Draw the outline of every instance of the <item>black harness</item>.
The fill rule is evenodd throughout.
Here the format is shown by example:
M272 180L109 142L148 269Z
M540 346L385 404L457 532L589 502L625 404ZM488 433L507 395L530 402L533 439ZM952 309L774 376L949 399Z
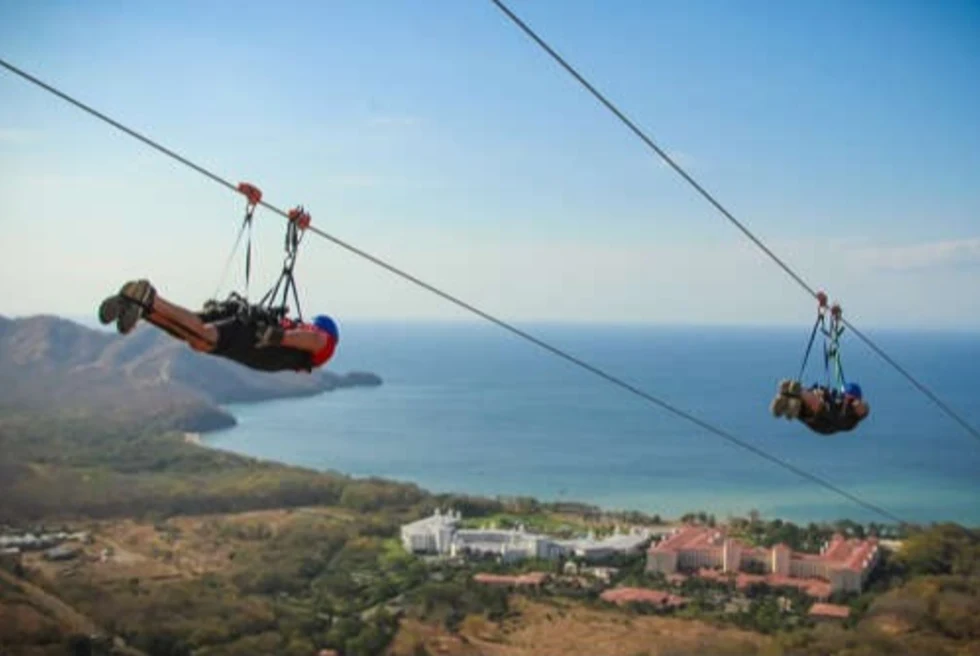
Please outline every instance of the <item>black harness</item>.
M224 301L208 300L197 316L205 323L213 324L218 330L219 338L212 354L233 360L251 368L266 371L300 370L312 371L312 354L306 351L273 345L257 348L259 332L269 327L279 327L286 323L290 310L288 303L292 301L295 305L297 319L302 324L302 314L297 286L293 273L300 243L310 222L310 215L300 207L290 210L284 245L285 257L282 272L273 287L255 305L249 302L248 297L251 269L251 226L255 207L261 200L261 190L244 182L238 188L248 199L245 214L232 255L240 242L243 233L248 232L245 267L246 291L244 296L232 291Z
M219 339L211 354L227 358L254 369L271 372L289 370L312 371L312 354L306 351L278 346L257 347L258 335L267 326L280 326L288 308L282 307L270 307L249 304L243 297L233 292L225 301L209 301L198 315L203 322L213 324L218 331Z
M815 432L826 435L853 430L860 421L860 419L847 402L835 390L824 388L824 399L822 410L814 415L803 416L799 419Z

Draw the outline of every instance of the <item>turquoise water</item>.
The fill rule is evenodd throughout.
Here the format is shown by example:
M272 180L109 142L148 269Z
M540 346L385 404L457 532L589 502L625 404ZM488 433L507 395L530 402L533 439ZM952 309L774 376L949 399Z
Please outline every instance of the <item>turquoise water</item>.
M565 499L676 516L690 510L742 514L756 508L764 514L802 521L848 518L871 521L881 518L829 492L492 327L469 324L354 324L345 326L334 370L363 369L379 373L386 381L382 388L346 390L314 398L230 406L240 426L207 437L212 446L299 465L415 482L430 490L496 495L524 494L550 500ZM951 520L980 525L980 445L861 344L845 341L845 371L862 384L873 413L855 432L831 437L814 435L799 424L773 419L767 409L777 380L797 372L808 330L708 329L531 325L530 330L774 455L822 477L910 521ZM980 338L971 335L876 333L877 342L971 422L979 426ZM823 374L811 365L812 380Z

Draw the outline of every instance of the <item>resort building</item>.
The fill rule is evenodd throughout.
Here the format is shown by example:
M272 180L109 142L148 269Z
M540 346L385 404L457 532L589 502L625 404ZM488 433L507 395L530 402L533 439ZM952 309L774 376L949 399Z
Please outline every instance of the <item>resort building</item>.
M820 622L842 622L850 617L850 608L846 606L837 605L822 603L815 603L810 609L808 613L809 617L814 620Z
M617 532L604 538L598 539L592 534L585 538L572 540L562 540L556 541L563 549L566 555L573 556L590 561L601 560L616 554L623 554L642 553L643 548L650 542L651 534L647 530L635 528L629 531L616 530Z
M461 519L460 514L451 510L444 514L438 508L432 516L401 526L401 537L403 546L409 553L431 553L445 555L450 553L452 538Z
M444 513L438 510L431 516L401 527L402 544L407 551L414 553L425 553L454 556L494 556L506 561L514 561L528 558L555 559L564 556L575 556L584 560L595 561L617 554L642 553L642 549L650 541L650 535L642 529L618 533L598 540L593 535L575 540L558 540L545 535L527 532L522 525L514 529L459 529L461 518L459 512L449 511Z
M694 572L701 570L714 570L709 577L717 578L717 570L734 575L742 583L765 582L775 585L792 585L811 590L813 595L821 598L824 586L811 584L819 580L829 583L829 592L860 592L879 558L878 540L847 539L837 534L816 554L796 553L784 544L778 544L770 549L749 546L737 539L727 537L724 529L693 526L688 526L678 530L648 550L647 571L673 575L679 571Z
M451 543L450 555L455 556L469 555L480 556L498 556L505 561L515 561L530 558L555 559L562 555L564 549L549 537L526 532L522 526L515 529L465 529L456 531Z
M502 575L486 573L479 573L472 576L475 582L487 585L515 588L539 588L550 579L551 574L544 572L532 572L527 574L515 575Z
M634 603L648 604L663 609L684 607L688 603L688 599L666 592L642 588L624 587L605 590L600 596L603 601L619 605L624 605Z

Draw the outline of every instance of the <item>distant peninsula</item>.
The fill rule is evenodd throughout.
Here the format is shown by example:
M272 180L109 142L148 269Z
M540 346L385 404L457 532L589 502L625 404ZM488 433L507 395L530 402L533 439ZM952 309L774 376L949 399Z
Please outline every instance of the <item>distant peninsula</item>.
M0 317L0 407L10 411L38 411L56 406L63 415L74 412L136 421L156 428L203 432L235 426L235 419L221 405L308 396L346 388L380 386L384 381L375 373L356 371L343 374L320 370L311 374L287 372L270 374L251 370L231 361L196 353L185 345L150 327L142 327L126 337L91 329L62 318L46 315L15 319Z

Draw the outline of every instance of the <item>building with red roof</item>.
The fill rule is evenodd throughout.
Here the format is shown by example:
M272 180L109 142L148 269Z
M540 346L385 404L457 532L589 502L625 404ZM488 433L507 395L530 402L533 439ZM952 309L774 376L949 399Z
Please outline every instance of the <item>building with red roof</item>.
M531 572L531 573L516 575L502 575L487 573L478 573L473 576L473 580L478 583L489 585L495 585L509 587L539 587L551 576L545 572Z
M662 608L677 608L682 607L689 603L687 599L670 593L652 589L628 587L620 587L604 591L599 597L604 601L620 605L631 603L643 603L652 605Z
M815 620L834 621L843 621L850 617L850 608L846 606L823 603L815 603L810 609L808 615Z
M755 582L764 582L773 585L790 585L807 590L813 597L826 598L837 591L860 592L879 558L878 542L874 538L866 540L848 539L837 533L821 550L819 554L794 553L786 544L778 544L769 549L749 546L737 539L728 537L724 529L698 526L686 526L679 529L648 550L647 571L658 572L671 576L679 572L720 572L734 575L740 588ZM765 572L764 576L748 572Z

